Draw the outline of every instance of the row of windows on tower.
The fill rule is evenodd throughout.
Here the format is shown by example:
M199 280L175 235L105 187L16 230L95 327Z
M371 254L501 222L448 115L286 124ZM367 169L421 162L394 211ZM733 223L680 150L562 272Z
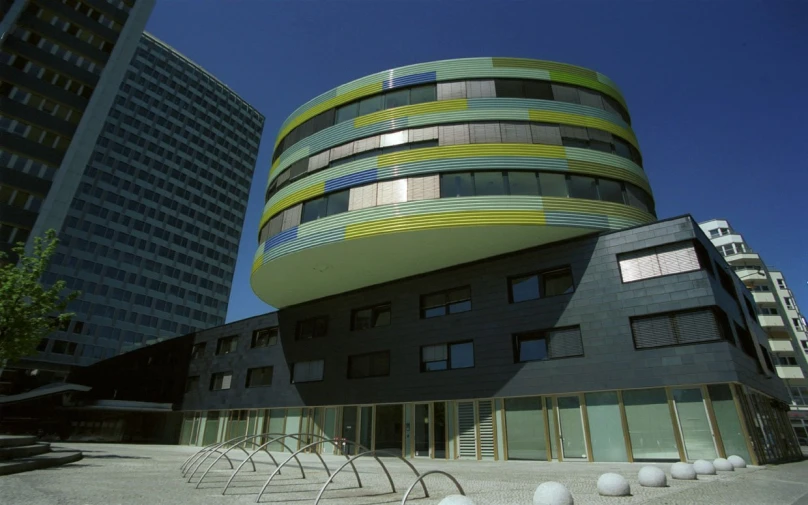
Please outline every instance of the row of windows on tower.
M610 96L595 90L577 86L530 79L476 79L460 81L433 83L405 88L397 88L353 101L325 111L305 121L290 131L281 141L273 154L273 162L288 148L303 139L336 124L386 109L441 100L465 98L514 98L550 100L587 105L618 114L628 123L628 115L623 106Z

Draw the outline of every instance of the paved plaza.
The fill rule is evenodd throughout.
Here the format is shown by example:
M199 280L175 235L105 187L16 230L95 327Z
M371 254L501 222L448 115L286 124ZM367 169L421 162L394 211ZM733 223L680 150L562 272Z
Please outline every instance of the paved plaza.
M668 488L641 488L636 479L640 464L440 461L417 459L411 460L420 473L432 470L444 470L455 476L476 505L531 505L533 491L539 483L552 480L565 484L573 494L576 505L594 504L713 505L808 505L808 461L764 467L753 467L690 481L669 480ZM232 471L223 458L195 490L195 485L212 460L202 464L190 483L181 476L180 466L197 448L173 446L56 443L54 449L76 449L84 451L84 460L62 467L0 477L0 501L5 505L157 505L169 504L230 505L253 503L263 483L275 467L266 454L260 454L256 474L247 464L239 473L225 496L220 493ZM347 469L339 474L323 496L322 505L358 504L363 505L400 503L405 491L416 477L400 459L384 458L397 489L394 494L379 465L372 459L361 458L356 465L363 484L363 488L357 488L355 476ZM297 466L287 465L262 496L261 503L312 504L327 476L316 455L308 454L300 458L308 478L302 480ZM441 475L430 475L425 478L431 497L424 500L422 489L416 488L407 502L420 505L437 505L445 495L456 493L453 483ZM608 498L596 495L596 480L604 472L622 473L631 483L632 497ZM332 471L345 462L344 458L329 455L324 459ZM273 453L279 462L283 462L289 454ZM236 467L245 456L233 456ZM670 465L658 465L666 470Z

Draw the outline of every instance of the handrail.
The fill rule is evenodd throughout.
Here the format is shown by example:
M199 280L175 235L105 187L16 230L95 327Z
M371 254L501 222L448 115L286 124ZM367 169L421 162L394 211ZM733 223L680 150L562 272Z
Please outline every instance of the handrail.
M282 467L298 454L311 447L326 443L330 443L338 447L343 444L348 443L355 447L369 452L369 449L357 443L348 440L340 439L343 441L339 442L333 439L329 439L325 437L321 437L323 440L309 444L300 449L284 462L272 473L263 486L256 499L256 503L260 502L261 497L272 480ZM346 454L346 458L353 468L359 488L363 487L358 473L349 456Z
M308 434L299 434L290 434L275 438L259 446L247 459L251 460L252 456L270 444L288 437L293 437L301 442L301 435L308 437L316 437L325 440L327 438L320 435ZM246 462L248 460L244 460L234 471L228 480L221 494L225 495L229 486L241 468ZM292 456L277 467L276 472L280 474L280 469L289 461L293 458L296 460L301 468L301 472L303 472L299 459L296 457L299 452L293 452ZM329 477L331 474L330 470L322 457L319 453L315 452L315 454L321 461ZM354 469L357 479L359 479L358 473L354 467ZM305 473L303 473L303 478L305 478ZM308 445L302 449L308 448Z
M322 487L315 500L314 505L318 505L326 489L340 471L357 459L365 456L372 455L381 466L385 473L391 486L392 492L396 492L394 482L389 472L377 455L381 453L396 457L405 463L414 472L416 476L420 475L416 468L408 461L400 455L388 450L371 450L354 456L336 470L328 479ZM420 481L426 497L430 497L428 491L424 482Z
M465 496L465 493L462 487L456 479L450 474L444 471L438 470L432 470L424 473L417 477L415 481L413 482L404 495L401 502L401 505L406 505L406 502L410 494L418 482L421 482L423 485L423 480L427 475L436 474L441 474L447 477L455 484L461 495Z

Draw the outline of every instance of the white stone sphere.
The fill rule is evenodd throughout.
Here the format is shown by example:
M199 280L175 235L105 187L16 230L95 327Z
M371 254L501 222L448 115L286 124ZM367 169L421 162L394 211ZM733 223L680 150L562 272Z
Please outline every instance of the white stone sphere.
M597 489L599 494L603 496L626 496L630 495L630 487L628 481L621 475L614 473L605 473L600 476L597 482Z
M697 460L693 463L693 467L697 475L716 475L716 469L712 462L705 460Z
M735 468L746 468L747 464L743 458L739 456L735 455L730 455L727 459L732 465Z
M536 489L533 498L533 505L574 505L574 500L569 490L563 484L556 482L550 481L540 484Z
M644 466L639 470L638 476L639 484L644 487L667 487L667 477L664 471L657 467L653 466Z
M693 465L686 463L682 462L678 462L671 465L671 475L673 479L682 480L692 480L696 479L696 472Z
M473 501L467 497L462 495L448 495L439 502L439 505L474 505Z
M734 467L731 462L724 458L716 458L713 462L714 467L718 471L734 471Z

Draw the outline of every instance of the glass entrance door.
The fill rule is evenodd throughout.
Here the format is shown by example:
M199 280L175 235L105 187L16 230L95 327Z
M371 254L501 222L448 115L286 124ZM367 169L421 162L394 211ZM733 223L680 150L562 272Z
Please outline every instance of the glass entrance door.
M429 404L425 403L423 404L415 404L414 409L414 421L413 425L414 429L414 455L420 457L430 457L430 442L431 434L430 411Z
M712 460L717 456L716 446L711 426L709 421L705 404L703 400L701 389L697 388L672 389L675 410L678 418L681 433L685 448L687 460L705 459Z
M437 402L433 404L433 458L446 458L447 455L446 450L447 431L446 418L446 406L445 402Z
M558 397L557 401L558 409L561 444L564 460L576 459L580 460L587 459L587 455L585 438L583 426L583 420L580 405L580 400L578 396L570 396L566 397Z
M404 433L403 426L404 414L404 410L402 405L377 405L375 409L375 450L384 450L397 451L401 455Z

